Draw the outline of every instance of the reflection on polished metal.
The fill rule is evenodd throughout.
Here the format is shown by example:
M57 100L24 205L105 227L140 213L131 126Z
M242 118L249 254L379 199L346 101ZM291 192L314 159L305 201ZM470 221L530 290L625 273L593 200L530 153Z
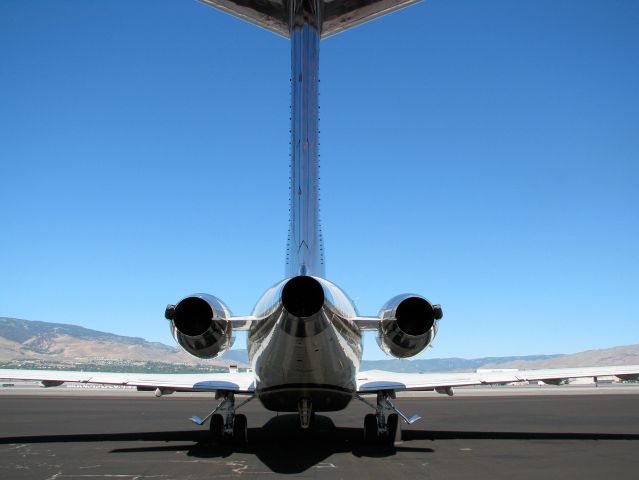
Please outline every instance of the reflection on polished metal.
M322 239L319 218L319 164L318 151L319 119L319 27L321 23L319 0L294 0L290 2L291 60L291 148L290 217L286 264L286 276L307 275L325 277Z
M339 33L347 29L378 17L421 1L419 0L321 0L318 2L323 19L320 31L321 39ZM286 37L290 37L290 2L286 0L200 0L202 2Z
M283 281L265 293L253 312L254 317L260 319L250 326L248 341L248 352L256 377L256 391L263 405L268 409L276 411L298 411L300 398L307 398L315 411L335 411L345 408L355 394L355 377L362 353L361 333L352 320L357 314L352 304L341 290L334 284L318 277L295 277ZM287 301L287 291L292 285L296 296L304 297L319 287L323 300L319 310L298 310L298 306ZM300 292L300 288L308 293Z

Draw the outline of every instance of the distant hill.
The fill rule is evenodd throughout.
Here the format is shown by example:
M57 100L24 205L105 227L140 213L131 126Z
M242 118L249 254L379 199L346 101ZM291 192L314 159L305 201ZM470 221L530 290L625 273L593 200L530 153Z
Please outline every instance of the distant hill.
M451 358L419 359L415 360L405 359L393 359L362 362L362 370L375 369L408 373L413 372L426 372L474 371L480 368L502 368L535 369L574 367L622 365L639 365L639 345L622 346L588 351L568 355L564 354L503 357L488 357L473 359Z
M81 366L103 370L124 371L216 371L226 370L229 364L236 364L241 367L248 367L247 350L231 350L219 359L209 360L196 359L177 348L157 342L148 342L142 338L122 336L73 325L0 317L0 365L27 368L77 368ZM527 369L632 364L639 364L639 345L630 345L566 355L561 354L499 357L487 357L474 359L452 358L417 359L390 359L362 362L362 370L374 369L401 372L428 372L473 371L479 368L512 368Z
M54 364L66 363L75 364L107 362L146 362L187 365L205 367L222 367L226 369L229 363L239 363L234 359L200 360L189 355L177 348L168 346L158 342L149 342L142 338L122 336L90 329L74 325L0 317L0 362L27 362L30 366L35 362Z
M474 371L479 368L484 368L488 365L500 366L509 362L522 361L543 361L554 359L563 358L561 354L553 355L512 356L508 357L488 357L472 359L466 359L453 357L449 358L418 359L414 360L408 359L391 359L371 361L363 360L361 370L385 370L406 373L449 372L453 371L457 372Z
M490 368L497 365L501 368L537 369L593 366L624 365L639 365L639 345L634 344L603 349L596 349L558 357L545 359L522 358L501 363L492 362L485 365L484 368Z

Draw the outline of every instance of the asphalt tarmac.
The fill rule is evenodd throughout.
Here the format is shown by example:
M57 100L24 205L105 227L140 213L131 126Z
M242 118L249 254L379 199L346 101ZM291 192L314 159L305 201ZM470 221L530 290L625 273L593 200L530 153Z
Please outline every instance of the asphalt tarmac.
M53 480L76 479L202 479L230 477L269 478L294 475L303 477L373 479L381 478L472 479L564 479L639 479L639 394L521 395L400 398L396 403L409 414L419 413L424 419L404 429L402 441L388 447L367 445L362 442L363 417L371 409L355 400L346 411L317 416L315 427L309 431L299 430L295 416L265 411L256 400L243 408L249 423L249 444L240 448L209 443L206 430L187 421L191 414L203 416L212 408L213 399L200 396L169 396L155 399L150 393L84 395L44 395L14 392L10 395L0 395L0 478Z

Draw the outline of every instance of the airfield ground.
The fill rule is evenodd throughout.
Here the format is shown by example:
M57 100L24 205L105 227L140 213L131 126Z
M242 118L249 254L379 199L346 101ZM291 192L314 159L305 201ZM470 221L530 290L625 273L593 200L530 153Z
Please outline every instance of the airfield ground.
M249 421L249 443L243 447L221 446L209 443L206 430L187 421L191 414L205 415L214 403L210 397L183 393L155 399L151 392L60 388L0 388L0 479L79 479L199 479L241 477L274 477L292 475L316 478L352 478L503 479L594 478L636 479L639 472L639 385L604 385L595 386L527 387L459 389L453 398L431 393L397 399L397 404L409 414L419 413L424 419L403 430L403 440L390 447L368 446L362 442L362 420L369 407L356 401L345 411L318 416L314 430L301 432L294 416L265 411L257 402L250 402L244 409Z

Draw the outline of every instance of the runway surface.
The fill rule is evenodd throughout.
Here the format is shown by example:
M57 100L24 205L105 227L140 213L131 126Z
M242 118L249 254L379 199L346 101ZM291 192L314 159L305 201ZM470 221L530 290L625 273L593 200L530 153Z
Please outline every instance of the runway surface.
M318 416L313 431L301 431L294 416L266 412L255 400L243 409L249 420L249 444L239 448L208 443L206 430L187 421L191 414L206 415L213 403L212 398L187 396L154 398L151 394L71 395L14 394L0 396L0 478L53 480L76 479L208 479L214 477L260 477L271 478L293 474L303 477L377 479L382 478L470 479L597 478L634 479L639 477L639 394L592 394L541 396L537 395L400 398L396 403L409 414L418 413L424 420L404 429L402 441L391 447L367 446L361 441L363 417L370 409L357 400L344 412Z

